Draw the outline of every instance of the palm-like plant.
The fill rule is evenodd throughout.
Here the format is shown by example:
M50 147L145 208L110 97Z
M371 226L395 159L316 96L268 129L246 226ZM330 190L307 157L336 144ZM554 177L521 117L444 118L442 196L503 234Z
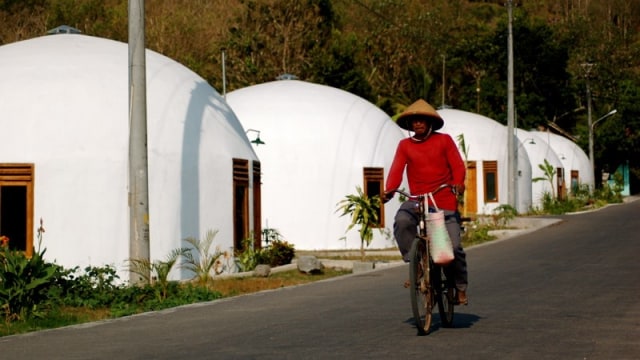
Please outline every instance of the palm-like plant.
M177 263L181 256L185 256L190 250L186 248L178 248L171 251L163 261L158 260L153 262L147 259L129 259L129 267L130 271L141 276L144 283L158 286L160 291L156 293L158 300L163 300L167 297L169 282L168 278L171 271Z
M556 174L556 170L553 165L549 163L547 159L544 159L544 164L538 164L538 167L544 172L544 177L537 177L532 179L532 182L544 181L548 181L551 189L552 199L555 199L556 197L553 181L554 177Z
M202 240L191 237L185 239L186 242L191 245L193 251L194 249L196 253L195 256L192 250L185 254L185 260L184 267L192 271L195 275L194 277L199 284L204 285L212 278L211 272L214 268L218 260L224 253L217 248L212 253L211 249L214 239L218 232L218 230L209 230L205 235L204 240Z
M373 229L379 222L378 215L381 204L380 198L378 195L370 197L365 194L359 186L356 186L357 194L352 194L348 195L338 203L336 212L341 212L340 216L351 215L351 222L347 228L346 232L350 231L355 225L360 225L359 233L361 241L361 254L363 261L365 257L364 245L369 246L373 238Z

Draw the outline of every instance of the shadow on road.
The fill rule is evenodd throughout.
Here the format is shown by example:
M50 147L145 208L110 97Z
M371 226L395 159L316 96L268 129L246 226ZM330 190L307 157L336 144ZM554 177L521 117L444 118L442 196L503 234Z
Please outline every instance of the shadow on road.
M455 313L452 328L457 329L463 329L470 328L477 322L482 318L474 314L462 313ZM431 333L435 332L443 328L440 319L439 314L434 313L432 326ZM412 327L416 328L416 323L414 317L408 317L404 322Z

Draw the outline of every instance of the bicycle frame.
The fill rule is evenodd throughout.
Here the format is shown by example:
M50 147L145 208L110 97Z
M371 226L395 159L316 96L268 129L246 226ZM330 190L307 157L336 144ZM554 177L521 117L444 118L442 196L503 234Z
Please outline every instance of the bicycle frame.
M428 205L425 199L449 185L443 184L431 193L420 195L411 195L401 190L394 190L419 204L417 212L419 219L417 236L412 245L410 253L410 292L412 308L419 335L425 335L430 333L433 307L437 303L442 326L447 327L452 326L454 303L452 293L443 280L442 268L434 264L429 252L429 238L427 234L427 221Z

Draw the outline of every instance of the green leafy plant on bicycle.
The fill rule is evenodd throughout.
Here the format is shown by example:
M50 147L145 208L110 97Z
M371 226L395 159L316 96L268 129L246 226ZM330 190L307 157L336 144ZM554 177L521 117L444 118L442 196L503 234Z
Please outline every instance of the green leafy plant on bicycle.
M365 244L368 248L373 238L373 230L379 223L378 216L381 204L381 200L378 195L371 197L364 193L358 185L356 188L357 193L348 195L344 199L337 203L337 207L336 212L341 212L340 216L351 215L351 222L346 229L346 233L358 224L360 226L359 231L361 242L361 246L360 251L363 262L365 258Z

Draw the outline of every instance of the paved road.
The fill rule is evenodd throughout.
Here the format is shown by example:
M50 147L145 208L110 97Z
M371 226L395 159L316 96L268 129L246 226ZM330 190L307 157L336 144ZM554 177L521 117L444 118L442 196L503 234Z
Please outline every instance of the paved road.
M456 308L455 329L437 328L430 336L418 337L411 321L408 293L401 285L407 276L407 265L322 282L87 325L0 338L0 359L339 359L343 358L392 359L640 359L640 262L637 258L640 254L640 200L628 204L611 206L596 212L562 216L562 222L530 234L469 249L468 256L471 271L470 306Z

